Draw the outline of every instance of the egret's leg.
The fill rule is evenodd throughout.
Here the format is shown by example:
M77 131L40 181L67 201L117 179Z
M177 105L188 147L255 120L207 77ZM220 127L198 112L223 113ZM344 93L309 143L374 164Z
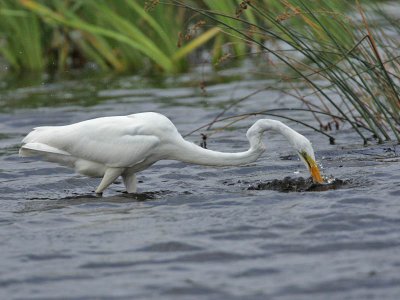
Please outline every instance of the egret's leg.
M128 193L136 193L137 189L137 180L135 172L130 174L123 174L122 176L124 184Z
M122 168L107 168L107 169L104 175L100 184L97 188L95 192L98 194L100 194L111 184L121 175L124 169Z

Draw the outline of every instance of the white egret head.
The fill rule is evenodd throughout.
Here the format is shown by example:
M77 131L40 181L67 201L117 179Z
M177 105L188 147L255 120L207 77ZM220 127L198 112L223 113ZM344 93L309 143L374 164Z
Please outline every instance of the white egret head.
M270 119L263 119L256 121L254 125L248 130L247 135L253 148L264 148L262 141L262 133L265 131L270 130L274 131L283 135L298 154L301 160L305 165L309 171L315 183L323 183L324 181L320 173L318 166L316 162L314 153L313 148L311 142L307 138L291 128L279 121ZM285 146L282 147L286 148Z
M324 180L320 173L320 171L317 162L316 162L314 153L313 148L311 143L308 139L301 135L297 135L296 138L294 145L293 145L297 152L301 160L307 168L309 171L315 183L324 183Z

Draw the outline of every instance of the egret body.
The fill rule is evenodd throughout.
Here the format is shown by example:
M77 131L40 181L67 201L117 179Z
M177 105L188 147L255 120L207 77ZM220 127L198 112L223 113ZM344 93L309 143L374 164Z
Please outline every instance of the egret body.
M266 149L262 141L263 132L270 130L282 134L297 153L310 172L315 182L322 183L323 181L316 163L313 149L309 140L278 120L262 119L255 122L249 129L246 134L251 147L246 151L235 153L225 153L205 149L183 139L174 125L167 117L158 113L148 112L130 115L96 118L64 126L51 126L37 127L22 140L23 144L19 152L20 156L38 156L46 160L74 168L78 173L92 177L102 177L101 184L96 188L96 193L101 193L121 175L128 193L134 193L137 189L136 173L142 171L158 161L165 159L210 166L234 166L248 164L257 160Z

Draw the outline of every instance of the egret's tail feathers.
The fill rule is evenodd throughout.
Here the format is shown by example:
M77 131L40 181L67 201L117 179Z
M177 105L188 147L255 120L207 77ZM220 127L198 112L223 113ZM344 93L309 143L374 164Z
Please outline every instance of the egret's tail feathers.
M22 157L35 156L43 154L53 154L69 156L71 155L67 152L48 145L40 143L34 142L30 143L28 143L22 146L19 151L19 155Z
M53 132L57 127L58 126L43 126L41 127L37 127L32 130L22 141L24 143L32 143L41 141L42 143L44 139L45 140L49 132Z
M20 148L19 153L20 157L25 157L38 156L48 161L57 163L61 165L70 167L74 167L76 160L76 158L65 151L40 143L27 143Z

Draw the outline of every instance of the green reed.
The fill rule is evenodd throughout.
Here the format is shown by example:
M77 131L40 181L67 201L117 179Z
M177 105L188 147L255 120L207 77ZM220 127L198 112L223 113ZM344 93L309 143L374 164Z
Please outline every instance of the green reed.
M258 59L259 65L267 70L274 70L274 76L294 89L282 91L298 99L317 121L321 130L328 130L348 122L366 143L371 135L380 142L393 139L400 141L400 99L399 57L395 50L399 48L398 35L400 31L399 20L383 11L375 1L365 10L358 1L255 0L249 1L234 0L168 1L120 0L116 1L96 0L74 1L3 0L0 9L0 55L15 71L24 70L38 71L49 70L61 71L70 68L83 68L90 61L103 70L125 71L158 70L170 73L186 70L189 65L188 55L201 47L208 48L216 64L226 59L250 57ZM388 35L387 26L398 33L395 37ZM262 59L265 52L275 59ZM224 117L224 111L216 118L215 122ZM281 117L289 118L282 110ZM381 24L371 22L378 18ZM303 83L303 88L299 88L299 82ZM270 113L265 111L249 113Z
M43 38L38 17L30 13L25 10L21 10L19 5L14 0L3 0L0 9L0 56L4 57L4 58L12 68L18 70L25 67L25 68L36 71L43 69L45 63L44 61Z
M315 116L321 128L327 130L334 124L338 126L344 122L350 124L366 144L370 134L379 142L395 139L400 142L399 101L399 57L392 54L400 46L397 39L389 39L382 28L370 25L365 11L357 1L352 8L352 14L346 15L335 6L340 1L314 1L296 0L282 1L276 7L267 9L260 1L242 1L240 7L250 11L258 22L253 22L231 12L224 13L207 10L178 1L174 3L191 10L220 24L224 31L245 41L248 45L252 44L258 47L262 53L268 53L275 57L275 61L265 63L265 68L276 69L276 76L288 83L301 81L307 89L297 89L295 97L304 103L305 107ZM285 68L278 68L282 64Z
M147 1L139 0L124 0L112 1L98 0L74 1L7 0L3 0L0 9L0 54L14 70L35 70L54 69L59 71L69 68L83 68L87 62L94 62L101 70L113 70L119 72L155 69L170 73L186 70L188 66L188 60L187 55L205 44L220 34L220 30L211 24L204 26L188 23L185 9L169 5L156 5L150 10L144 8Z
M215 22L199 20L184 8L172 5L174 1L136 0L118 0L114 1L98 0L72 1L56 0L52 1L36 0L3 0L0 7L0 56L15 70L43 70L62 71L66 69L81 68L91 61L102 70L113 70L119 72L155 69L170 73L187 70L190 63L187 55L202 47L207 47L215 63L226 49L235 57L245 57L249 50L241 37L221 33L221 28L217 28ZM201 0L188 2L216 12L236 15L255 24L259 22L259 16L252 11L241 7L239 0ZM283 6L279 0L258 1L259 5L266 9L278 10ZM235 25L241 30L246 30L246 25L216 15L216 18ZM259 41L263 38L253 34L254 39ZM343 10L347 5L341 5Z

